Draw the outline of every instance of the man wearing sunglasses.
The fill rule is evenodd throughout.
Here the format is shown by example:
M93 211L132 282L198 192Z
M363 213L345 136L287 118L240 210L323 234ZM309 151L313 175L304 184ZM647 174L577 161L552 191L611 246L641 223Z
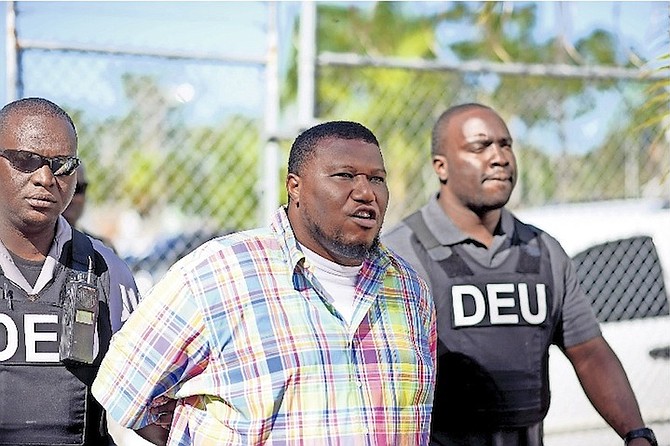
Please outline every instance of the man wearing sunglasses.
M75 193L77 178L74 174L80 162L77 156L77 133L71 118L58 105L41 98L26 98L8 104L0 110L0 398L3 402L0 411L0 445L37 444L103 445L112 444L104 422L102 407L91 397L90 388L113 332L118 330L136 304L138 292L131 273L125 264L108 248L71 227L61 215Z

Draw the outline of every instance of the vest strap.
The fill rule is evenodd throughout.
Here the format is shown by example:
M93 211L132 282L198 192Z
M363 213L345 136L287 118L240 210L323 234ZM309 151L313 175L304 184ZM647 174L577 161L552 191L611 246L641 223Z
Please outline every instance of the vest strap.
M427 226L420 210L418 210L403 220L412 230L414 236L428 253L430 250L442 246ZM446 271L449 276L459 275L473 275L472 271L461 257L452 253L449 257L438 262L442 268ZM424 263L423 267L427 268L422 256L419 256L420 261Z

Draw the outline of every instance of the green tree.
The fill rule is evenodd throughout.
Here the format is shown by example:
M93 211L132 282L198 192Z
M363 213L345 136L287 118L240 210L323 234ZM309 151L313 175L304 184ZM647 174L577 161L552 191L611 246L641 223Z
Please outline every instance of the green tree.
M523 140L517 143L520 165L533 166L533 176L525 175L521 178L522 204L543 204L537 200L558 201L579 198L573 190L585 186L573 184L575 179L608 160L595 161L595 156L606 156L597 149L594 154L574 155L567 145L567 123L573 122L593 110L603 93L628 94L623 83L612 80L587 81L573 78L555 78L527 75L421 71L372 67L362 68L320 66L318 71L316 115L321 119L355 119L369 125L380 138L387 159L392 197L390 213L393 219L417 206L426 193L435 188L424 186L434 180L430 168L428 149L432 124L438 113L457 102L478 101L492 105L507 119L530 131L548 131L557 136L561 150L556 154L524 146ZM631 66L630 61L622 60L613 34L599 28L573 43L561 36L538 38L538 6L534 3L486 2L449 2L439 11L424 15L412 14L406 2L379 2L363 7L318 4L317 52L345 52L363 55L434 59L441 53L450 52L462 61L483 61L504 63ZM463 40L444 43L440 37L440 29L476 29L478 32L465 32ZM290 102L295 94L297 66L289 67L284 103ZM620 164L608 166L607 175L622 175L624 167ZM622 159L625 147L618 145L616 156L609 160ZM611 128L630 128L629 122L619 122ZM617 195L612 188L606 195Z
M419 72L401 69L368 67L356 69L330 66L318 68L316 115L321 119L348 119L358 121L370 127L380 139L389 173L389 187L391 191L390 215L392 220L407 212L406 202L426 194L421 182L429 180L430 172L429 145L433 118L454 100L464 83L458 76L427 71ZM366 55L397 56L412 58L437 59L435 27L449 12L421 16L406 13L407 2L376 2L372 8L346 7L318 3L317 52L345 52ZM297 80L297 68L293 57L293 64L289 67L284 97L285 104L295 99Z
M79 126L80 155L86 164L89 177L99 179L91 184L89 199L93 202L112 202L127 203L144 217L159 214L167 207L178 209L183 215L218 229L226 230L254 227L258 220L257 210L259 202L257 187L261 174L258 170L261 142L260 121L239 115L230 115L218 126L188 125L176 117L176 110L168 99L168 92L152 77L126 74L123 78L124 91L130 105L124 114L101 121L92 120L80 113L74 114Z

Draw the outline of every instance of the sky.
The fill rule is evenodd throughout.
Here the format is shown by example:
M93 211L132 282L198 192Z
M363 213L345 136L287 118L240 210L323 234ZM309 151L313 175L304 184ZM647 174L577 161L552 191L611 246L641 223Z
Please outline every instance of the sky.
M112 47L140 51L172 51L254 59L263 57L267 47L265 28L267 23L268 7L262 2L18 2L17 26L20 37L39 41L83 44L90 46ZM295 2L277 2L277 8L283 33L291 28L294 12L300 5ZM5 25L6 3L0 1L3 19L0 23L0 32L3 37L0 53L3 68L5 60ZM4 104L6 95L4 69L0 81L0 97Z

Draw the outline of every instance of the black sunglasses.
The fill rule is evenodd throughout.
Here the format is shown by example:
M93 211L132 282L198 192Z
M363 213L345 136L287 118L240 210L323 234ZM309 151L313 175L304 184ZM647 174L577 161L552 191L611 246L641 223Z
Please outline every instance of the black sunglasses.
M22 150L0 149L0 155L9 161L13 168L25 173L30 173L34 172L43 166L48 165L54 176L68 176L73 174L80 163L80 160L74 156L45 157L36 153Z
M74 193L77 194L85 194L88 186L88 183L86 182L81 182L83 183L78 183L76 184Z

